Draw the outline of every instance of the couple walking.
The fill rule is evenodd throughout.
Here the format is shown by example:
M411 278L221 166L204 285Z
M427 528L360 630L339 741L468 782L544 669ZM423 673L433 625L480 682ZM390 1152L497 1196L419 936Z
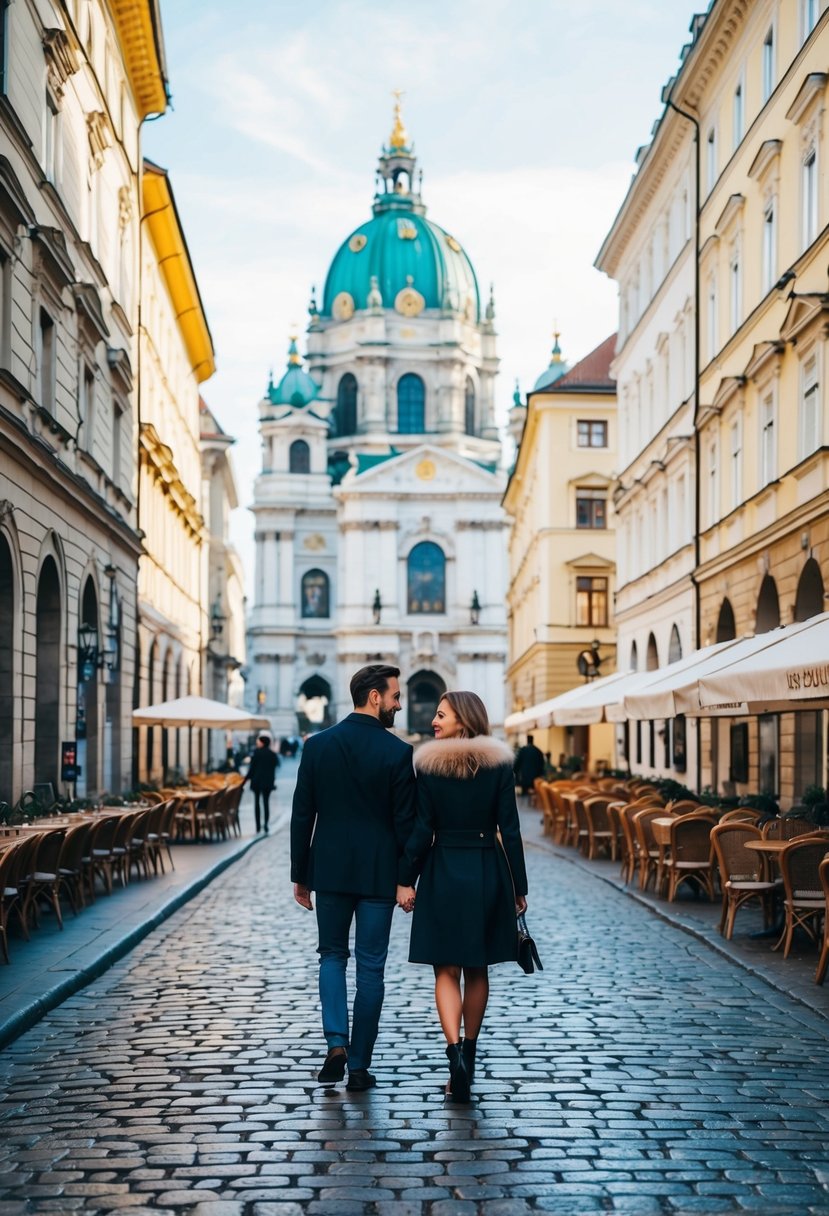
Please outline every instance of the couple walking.
M354 711L337 725L307 739L299 770L291 820L291 874L296 902L311 911L315 893L319 946L319 987L323 1026L328 1052L317 1079L325 1084L343 1079L347 1066L349 1090L367 1090L376 1084L369 1070L384 996L384 972L394 907L413 913L409 961L434 966L436 1010L447 1042L451 1095L467 1102L474 1071L477 1040L488 1001L488 965L517 959L516 914L526 909L527 884L509 748L490 736L486 708L473 692L446 693L432 720L436 739L422 745L414 756L411 746L388 732L400 707L399 669L375 664L355 673L350 685ZM350 1032L346 976L351 924L355 923L356 986Z

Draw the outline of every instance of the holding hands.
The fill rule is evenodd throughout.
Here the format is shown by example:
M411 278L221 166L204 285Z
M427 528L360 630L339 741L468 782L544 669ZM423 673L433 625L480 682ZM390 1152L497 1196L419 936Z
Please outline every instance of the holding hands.
M414 907L416 893L414 887L398 885L396 897L397 904L404 912L411 913Z

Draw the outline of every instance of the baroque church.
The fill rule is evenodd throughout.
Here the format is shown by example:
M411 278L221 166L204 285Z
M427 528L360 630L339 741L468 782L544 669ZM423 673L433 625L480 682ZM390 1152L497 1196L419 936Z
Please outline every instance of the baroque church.
M501 504L506 482L494 412L494 388L498 365L492 293L484 306L473 266L460 241L426 216L413 146L403 124L398 99L390 141L380 156L371 218L348 235L333 258L320 302L312 293L305 365L292 338L286 370L277 384L272 379L259 406L262 466L254 487L256 559L254 602L249 625L249 698L270 719L275 736L288 736L330 724L350 712L349 679L366 662L388 662L400 667L404 706L397 727L410 736L429 735L435 706L445 689L472 689L485 700L495 732L503 728L506 643L507 523Z

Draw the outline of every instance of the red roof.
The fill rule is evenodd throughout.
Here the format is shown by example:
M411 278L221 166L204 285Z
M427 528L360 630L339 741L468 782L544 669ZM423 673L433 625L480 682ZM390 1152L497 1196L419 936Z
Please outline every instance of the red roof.
M546 393L573 391L614 391L617 383L610 375L610 365L615 355L617 334L614 333L565 373L547 387L539 391Z

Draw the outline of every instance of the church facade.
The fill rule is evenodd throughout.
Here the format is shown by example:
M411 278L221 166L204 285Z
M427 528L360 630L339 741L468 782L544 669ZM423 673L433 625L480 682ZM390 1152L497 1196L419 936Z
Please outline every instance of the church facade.
M506 641L507 525L501 502L506 482L494 414L494 385L498 367L493 299L483 306L473 266L459 241L426 216L412 148L397 105L393 133L379 160L372 217L346 237L331 263L321 300L311 299L306 369L292 338L286 372L259 403L262 466L254 487L256 558L254 601L249 623L250 703L270 717L275 735L292 735L336 721L351 709L348 685L354 670L371 661L399 665L405 706L397 724L410 736L429 734L434 707L445 688L472 689L485 699L495 731L503 726Z

